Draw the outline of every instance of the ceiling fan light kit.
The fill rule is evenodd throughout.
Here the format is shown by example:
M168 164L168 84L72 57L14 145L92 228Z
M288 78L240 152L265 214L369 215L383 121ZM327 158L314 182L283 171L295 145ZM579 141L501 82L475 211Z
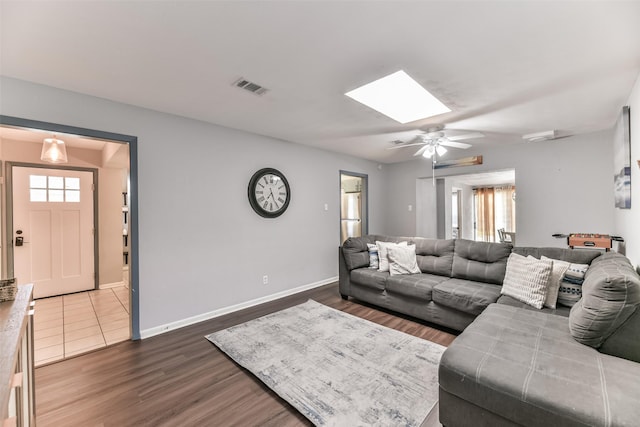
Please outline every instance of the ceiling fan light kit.
M430 126L420 129L423 133L406 142L398 141L394 141L394 146L387 149L394 149L415 146L423 146L413 156L422 156L426 158L431 158L436 154L441 157L448 151L446 147L462 149L470 148L471 144L465 143L460 141L468 139L484 137L484 134L477 132L472 132L460 135L447 135L443 125Z

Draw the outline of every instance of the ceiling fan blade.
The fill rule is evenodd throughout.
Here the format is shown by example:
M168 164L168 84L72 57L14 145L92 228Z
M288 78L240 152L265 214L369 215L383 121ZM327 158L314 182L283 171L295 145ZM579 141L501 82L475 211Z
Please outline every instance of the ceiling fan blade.
M422 135L419 135L406 142L402 143L398 143L391 147L386 148L389 149L394 149L406 147L416 146L423 145L429 142L422 137Z
M479 132L472 132L466 134L451 136L447 136L447 138L451 141L457 141L469 139L480 138L485 136L485 135Z
M414 155L415 156L419 156L423 154L429 147L429 145L425 144L424 146L417 151Z
M470 144L452 141L444 139L440 141L439 142L440 145L445 146L462 149L466 149L471 147L472 145Z
M424 145L427 143L423 142L417 142L411 143L413 142L409 142L405 143L399 144L386 148L389 150L397 149L407 147Z

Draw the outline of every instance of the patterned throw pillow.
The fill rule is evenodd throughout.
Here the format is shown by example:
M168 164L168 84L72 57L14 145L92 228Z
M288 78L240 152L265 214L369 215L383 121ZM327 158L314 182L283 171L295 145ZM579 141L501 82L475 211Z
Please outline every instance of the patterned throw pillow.
M383 272L388 272L389 270L388 249L395 246L406 246L408 242L404 241L399 243L388 242L376 241L376 245L378 246L379 262L379 266L378 271Z
M558 296L558 303L570 307L576 304L582 298L582 284L584 280L584 276L589 266L588 264L579 264L571 263L568 268L560 284Z
M546 299L547 288L552 269L552 262L548 260L540 260L533 258L528 258L511 252L507 262L506 271L501 294L509 296L534 307L538 309L542 308Z
M369 253L369 268L374 269L378 269L379 267L379 261L378 246L375 244L367 244L368 249Z
M565 261L548 258L542 255L541 260L549 260L553 262L551 275L549 281L547 295L544 306L549 308L556 309L558 297L559 289L561 285L561 282L566 272L570 265L570 263Z
M389 248L388 253L390 275L413 274L421 273L421 271L417 264L415 245L410 245L406 246L394 246Z

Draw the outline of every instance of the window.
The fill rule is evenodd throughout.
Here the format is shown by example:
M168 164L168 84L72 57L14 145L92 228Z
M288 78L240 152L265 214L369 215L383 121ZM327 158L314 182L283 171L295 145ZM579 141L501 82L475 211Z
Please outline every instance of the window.
M70 202L75 203L80 202L80 178L76 177L44 176L45 175L30 175L30 202Z
M515 187L511 185L508 186L479 188L474 189L475 214L476 234L474 240L492 242L501 241L498 230L502 230L514 233L516 224L515 217Z

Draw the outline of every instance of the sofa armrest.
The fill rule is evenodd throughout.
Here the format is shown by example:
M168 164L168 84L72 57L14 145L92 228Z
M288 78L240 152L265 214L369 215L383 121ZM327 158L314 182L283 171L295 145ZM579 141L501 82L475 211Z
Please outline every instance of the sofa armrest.
M342 247L341 245L338 249L339 273L339 292L343 298L350 295L350 273L346 265Z

